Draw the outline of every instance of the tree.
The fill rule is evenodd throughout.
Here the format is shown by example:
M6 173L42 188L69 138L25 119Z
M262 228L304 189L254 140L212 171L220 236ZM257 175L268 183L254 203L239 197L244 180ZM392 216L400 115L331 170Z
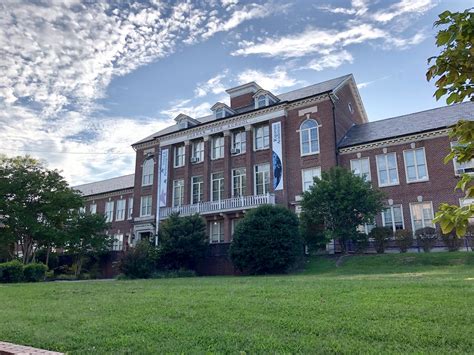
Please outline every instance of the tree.
M0 155L0 223L4 225L0 230L0 242L3 246L17 244L21 250L23 263L28 263L34 260L35 253L38 248L45 246L49 249L53 246L59 246L63 244L65 235L61 233L67 220L71 218L72 212L82 206L84 202L79 192L75 191L69 187L67 183L57 170L48 170L38 161L28 156L9 158Z
M329 240L333 239L339 242L342 252L346 252L346 244L348 240L356 238L358 226L368 223L372 223L376 214L382 211L384 195L379 191L372 188L371 183L347 170L339 167L334 167L330 171L322 173L321 179L316 177L313 185L308 191L304 192L301 204L302 210L301 220L304 225L302 229L311 232L313 226L322 226L319 232L310 234L307 239L319 244L326 244Z
M181 217L176 213L170 215L168 219L161 223L159 231L159 263L161 267L170 270L177 270L182 268L194 270L199 260L203 258L207 245L206 226L202 217L197 214L191 216Z
M281 206L263 205L247 212L245 216L236 226L232 242L230 248L230 257L233 263L239 270L253 274L280 273L286 271L297 262L303 251L303 244L299 232L299 222L297 216L290 210Z
M428 64L432 63L426 74L427 80L437 78L435 84L437 88L434 94L437 101L443 96L447 96L446 101L448 105L462 102L467 99L474 102L474 13L472 8L461 12L455 13L448 11L441 13L438 20L434 23L434 27L448 26L440 30L436 36L436 45L442 48L440 55L428 58ZM447 234L455 230L457 237L465 236L469 223L468 219L474 216L474 205L462 207L446 204L441 205L434 221L440 224L443 233ZM455 159L460 163L468 162L474 159L474 121L460 120L450 132L450 138L459 143L452 147L450 154L446 157L445 162ZM474 192L473 177L464 173L455 188L464 191L466 198L474 198Z
M81 272L82 267L85 256L89 253L96 253L109 251L114 241L114 237L105 233L109 226L104 215L96 214L88 214L80 212L76 212L68 223L66 230L67 242L66 240L65 246L66 250L75 256L75 275L78 276Z

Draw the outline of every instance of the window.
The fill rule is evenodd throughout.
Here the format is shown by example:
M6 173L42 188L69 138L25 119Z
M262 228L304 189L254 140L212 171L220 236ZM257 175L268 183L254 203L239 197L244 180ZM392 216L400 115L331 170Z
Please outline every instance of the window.
M302 184L303 192L308 191L311 186L313 185L314 181L314 177L316 177L320 178L321 176L321 170L320 166L315 168L311 168L302 170Z
M474 205L474 198L461 198L460 201L460 205L461 207L465 207L469 206ZM473 225L474 223L474 217L468 219L469 223L469 224Z
M268 164L263 164L259 165L255 165L255 194L258 195L267 194L269 191L270 183L269 185L270 179L270 165Z
M128 201L128 214L127 218L130 219L132 219L133 211L133 198L129 198Z
M367 223L363 225L359 225L357 229L360 232L368 235L371 231L372 229L376 227L376 225L374 224L367 224Z
M395 205L387 208L383 211L382 212L382 218L383 226L385 227L389 227L394 231L404 229L403 210L402 205Z
M235 197L244 196L246 191L246 169L244 168L237 168L232 170L232 196Z
M141 199L140 216L151 216L152 202L152 196L150 195L146 196L142 196Z
M257 127L254 132L255 134L255 150L264 149L269 148L270 137L269 136L269 128L268 124L263 126Z
M203 199L203 176L196 176L191 178L191 191L192 189L191 196L191 200L193 204L201 202Z
M86 210L87 209L83 206L79 208L79 213L81 214L85 214Z
M211 176L211 200L213 201L217 201L222 199L224 192L224 173L220 172L221 173L213 173Z
M193 160L191 161L192 163L203 162L204 160L204 141L200 140L202 141L193 142L192 147L192 156Z
M185 162L185 146L183 145L179 145L181 146L176 146L174 149L174 167L179 167L184 166Z
M121 221L125 219L125 199L121 199L117 201L116 217L116 221Z
M224 108L223 107L219 107L221 108L216 109L215 114L217 119L222 118L226 117L225 116L225 112L226 113Z
M412 224L412 228L413 232L421 228L428 227L434 227L433 221L433 210L431 202L423 202L419 203L414 203L410 204Z
M221 221L212 221L210 225L210 243L220 243L224 242L224 233L223 222Z
M455 175L458 176L464 173L474 174L474 159L470 160L469 162L459 163L456 160L456 158L453 158L453 162L455 171ZM451 147L458 145L458 143L456 142L451 142Z
M259 97L258 95L257 102L257 108L265 107L266 105L266 96L264 95L260 95Z
M89 206L89 210L90 214L96 214L97 209L97 205L96 204L92 204Z
M180 206L183 204L184 200L184 182L183 178L178 180L174 180L173 183L173 206Z
M356 175L361 177L365 177L366 181L371 181L370 166L370 162L369 158L361 158L359 159L353 159L350 161L351 167L352 172Z
M428 175L424 148L417 148L419 149L407 150L404 151L404 155L406 175L407 182L428 181Z
M244 131L237 131L232 133L232 154L241 154L246 152L246 132Z
M216 159L223 158L224 156L224 137L222 136L212 137L212 159Z
M113 251L119 251L123 250L123 234L115 234L113 243L112 248Z
M396 153L389 153L387 154L377 155L376 159L378 174L378 180L379 186L385 186L398 185L399 183L397 163Z
M106 222L112 222L113 220L114 202L112 201L108 201L107 203L106 201L105 210Z
M307 119L301 124L300 129L300 149L301 155L306 155L319 153L319 139L318 124L315 120Z
M146 159L144 163L143 162L142 179L142 186L152 185L153 184L154 164L154 160L152 159Z

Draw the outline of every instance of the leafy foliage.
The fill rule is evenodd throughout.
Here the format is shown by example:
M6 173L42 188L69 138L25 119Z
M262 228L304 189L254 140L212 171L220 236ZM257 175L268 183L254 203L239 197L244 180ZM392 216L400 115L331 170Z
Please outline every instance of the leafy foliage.
M243 219L237 224L229 251L232 262L239 270L253 274L280 273L286 271L296 263L302 254L303 250L303 245L299 230L299 224L297 216L291 211L281 206L264 205L255 209L248 211Z
M411 231L407 230L397 230L394 234L395 242L398 247L399 248L401 253L403 253L407 252L410 247L412 246L413 242L413 236Z
M426 227L416 230L415 235L417 239L418 243L422 248L424 252L430 252L431 250L434 246L438 237L438 235L435 228L429 227Z
M23 264L17 260L16 260L0 264L0 281L7 283L14 283L19 282L23 280Z
M161 223L159 230L159 266L164 269L173 270L185 269L194 270L198 261L203 258L207 247L206 225L202 217L197 214L190 216L181 217L177 214L171 214L168 219Z
M38 282L44 280L48 268L45 264L41 263L31 263L26 265L25 265L23 270L24 276L24 280L28 282Z
M448 105L462 102L466 99L474 101L474 13L472 8L464 11L455 13L448 11L441 13L438 20L433 24L437 26L448 26L439 31L436 37L436 45L442 48L440 55L429 58L427 63L432 64L426 73L427 81L437 78L435 84L437 88L434 95L438 101L442 96L447 96L446 101ZM474 205L461 207L447 204L442 204L436 215L435 222L440 224L442 230L445 234L455 230L458 237L465 236L468 225L468 219L474 216ZM458 142L452 149L450 154L446 158L446 162L454 159L461 163L471 161L474 157L474 122L460 120L450 133L450 137ZM474 192L473 177L464 173L456 188L465 192L465 198L474 198Z
M358 226L372 222L377 213L382 212L384 195L379 191L374 189L371 184L364 179L355 175L348 170L336 166L327 172L323 172L321 179L316 177L313 186L303 194L301 218L305 239L309 240L316 239L315 243L324 244L332 239L339 240L342 251L346 252L346 242L356 237ZM319 230L313 230L313 226L324 226L324 231Z
M79 192L72 190L58 171L46 169L39 161L27 156L11 158L0 157L0 221L5 227L0 229L0 244L5 245L16 243L21 248L23 263L29 263L34 257L37 248L46 247L63 247L65 237L64 226L71 217L71 212L83 205L83 200Z
M454 231L450 232L452 233L442 234L442 238L446 246L450 252L458 251L462 244L462 243L461 239L459 239Z
M129 278L148 278L152 275L155 270L155 252L154 247L151 246L149 241L145 240L140 240L134 248L129 249L121 258L119 264L119 271Z
M373 239L376 252L381 254L384 253L386 247L389 241L392 234L392 230L388 227L374 227L369 234L369 237Z

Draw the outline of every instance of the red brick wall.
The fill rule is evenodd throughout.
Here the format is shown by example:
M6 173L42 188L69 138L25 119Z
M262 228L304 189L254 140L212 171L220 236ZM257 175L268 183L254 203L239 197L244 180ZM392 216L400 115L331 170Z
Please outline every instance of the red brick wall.
M239 109L237 108L245 107L250 105L254 105L254 101L253 97L254 93L247 93L245 94L230 98L230 107L234 109Z

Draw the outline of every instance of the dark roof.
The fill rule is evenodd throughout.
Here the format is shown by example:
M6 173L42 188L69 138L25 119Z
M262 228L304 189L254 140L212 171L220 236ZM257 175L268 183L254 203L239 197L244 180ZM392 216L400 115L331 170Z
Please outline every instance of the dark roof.
M308 97L333 91L347 80L352 77L352 74L348 74L343 76L308 86L275 96L282 102L289 101L293 101ZM174 124L165 128L146 137L132 144L135 145L153 140L155 138L179 131L180 129L177 124ZM207 123L215 120L215 116L213 114L194 119L201 124ZM246 110L238 109L236 114L239 114L254 110L254 105L250 105ZM233 117L234 115L225 117L228 118Z
M134 187L134 174L126 175L104 180L76 186L72 187L75 189L81 191L84 196L94 195L120 190L128 189Z
M461 119L474 120L474 102L467 102L428 110L391 118L381 120L353 126L339 144L340 148L362 144L376 141L428 131L450 127L455 124Z

